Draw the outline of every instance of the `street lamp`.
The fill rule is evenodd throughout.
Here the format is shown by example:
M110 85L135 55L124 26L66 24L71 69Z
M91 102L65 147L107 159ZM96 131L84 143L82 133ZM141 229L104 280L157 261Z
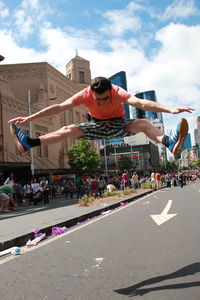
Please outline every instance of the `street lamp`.
M106 142L104 138L104 155L105 165L105 169L106 177L108 177L108 172L107 159L106 146Z
M31 168L31 173L33 178L34 178L34 174L35 168L34 163L33 148L30 148L30 152ZM32 113L31 101L30 90L28 90L28 114L31 115ZM32 122L29 122L29 135L31 139L32 137ZM54 100L58 98L56 97L52 97L54 98L48 98L41 101Z

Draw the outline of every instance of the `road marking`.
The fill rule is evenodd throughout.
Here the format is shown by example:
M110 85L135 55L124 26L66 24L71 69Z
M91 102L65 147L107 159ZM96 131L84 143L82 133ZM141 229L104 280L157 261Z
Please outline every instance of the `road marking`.
M172 204L172 200L169 200L166 206L162 212L161 214L157 215L150 215L154 221L158 226L169 220L178 214L168 214L168 210L169 211Z

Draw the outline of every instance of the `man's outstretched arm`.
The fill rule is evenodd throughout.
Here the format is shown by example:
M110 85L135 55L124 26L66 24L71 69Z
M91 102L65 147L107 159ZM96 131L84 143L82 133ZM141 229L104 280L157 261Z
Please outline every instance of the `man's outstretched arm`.
M134 107L139 108L146 111L158 112L162 112L174 114L178 114L183 112L187 112L191 113L195 110L193 108L186 106L171 108L165 105L163 105L154 101L147 100L145 99L141 99L135 96L131 96L127 101L127 105L128 104Z
M38 119L47 118L60 113L63 111L71 108L75 106L74 105L71 98L70 98L59 104L55 104L45 108L29 116L25 117L17 117L12 119L7 122L10 124L14 123L16 124L20 124L32 121Z

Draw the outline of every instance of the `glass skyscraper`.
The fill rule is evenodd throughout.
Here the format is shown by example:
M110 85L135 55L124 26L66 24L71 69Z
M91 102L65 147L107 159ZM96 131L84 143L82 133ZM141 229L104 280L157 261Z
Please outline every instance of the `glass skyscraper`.
M123 71L121 71L113 75L109 78L113 84L114 84L121 87L126 90L127 90L127 88L126 73ZM129 106L126 104L124 104L125 113L125 117L126 119L130 119L130 113Z
M162 124L163 122L163 118L162 113L154 112L145 111L138 108L130 107L130 115L131 119L140 119L144 118L149 119L159 119ZM142 93L137 93L135 96L141 99L145 99L157 102L156 94L154 90L148 90L150 91L140 92Z

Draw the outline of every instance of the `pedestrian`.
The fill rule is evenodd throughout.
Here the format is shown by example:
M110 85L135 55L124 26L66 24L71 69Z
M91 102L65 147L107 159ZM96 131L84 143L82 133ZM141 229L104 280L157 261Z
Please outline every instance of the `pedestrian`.
M131 178L131 184L134 189L137 189L139 186L139 178L136 172L134 172Z
M42 201L42 193L40 185L36 178L34 178L31 183L32 194L31 201L32 202L33 202L35 206L36 204L37 206L38 202Z
M124 170L124 173L122 175L122 189L124 189L124 190L130 186L129 175L127 171L128 170Z
M151 174L151 179L152 189L155 190L156 190L156 184L155 173L153 170Z
M44 204L48 204L49 202L49 185L48 181L44 176L40 182L40 186L42 194L42 199L43 197Z
M183 177L183 173L181 172L179 172L178 177L179 185L182 189L184 184Z
M4 182L4 185L9 184L14 185L14 175L11 171L9 178L8 176L7 178Z
M178 125L175 133L168 136L163 134L161 130L146 119L129 120L125 120L125 116L124 103L137 108L148 111L176 114L187 112L191 113L194 109L188 106L171 108L153 101L141 99L131 94L120 87L112 84L110 80L104 77L97 77L92 80L90 86L77 93L73 96L61 103L52 105L41 110L27 117L17 117L8 121L10 125L10 130L20 151L24 152L33 147L43 145L54 144L62 141L66 138L78 138L94 140L101 139L106 139L118 137L124 137L136 134L142 132L146 134L149 138L158 143L161 143L165 146L176 156L180 155L184 142L188 132L188 124L186 119L182 118ZM48 133L36 138L30 138L27 134L27 130L22 130L16 125L34 121L34 120L47 118L79 105L87 107L89 123L72 124L63 127L53 132Z
M171 179L169 174L167 173L165 176L165 181L167 185L167 187L170 187L171 189Z
M64 187L64 192L67 199L68 197L69 194L70 196L70 198L73 199L74 193L76 189L74 183L72 181L68 181L68 183L67 181Z
M24 190L21 184L21 182L17 182L18 183L14 184L14 187L13 192L14 198L19 206L21 203L22 205L23 201Z
M156 189L160 189L161 187L161 175L159 171L158 170L155 174Z
M23 187L24 194L24 198L23 203L26 203L26 201L29 206L31 204L32 196L32 189L31 184L28 183L30 182L26 182L26 183Z

